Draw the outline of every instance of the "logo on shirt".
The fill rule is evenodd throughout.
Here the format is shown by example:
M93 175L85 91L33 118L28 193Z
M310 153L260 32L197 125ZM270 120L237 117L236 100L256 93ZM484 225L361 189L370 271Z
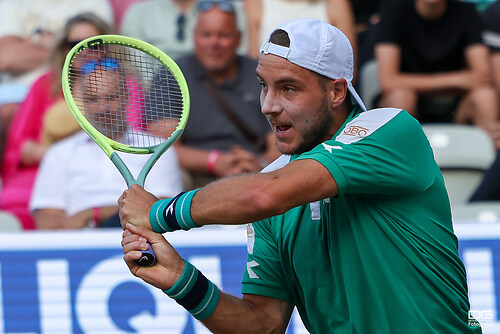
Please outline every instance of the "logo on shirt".
M358 126L351 126L343 130L343 132L345 135L354 136L366 136L369 130L369 129Z
M334 152L333 151L333 149L337 149L342 150L342 147L338 146L333 146L323 143L322 144L326 150L330 153Z
M253 269L253 267L256 267L260 265L254 260L253 260L249 262L247 262L247 270L249 277L254 279L258 279L260 278L255 272Z

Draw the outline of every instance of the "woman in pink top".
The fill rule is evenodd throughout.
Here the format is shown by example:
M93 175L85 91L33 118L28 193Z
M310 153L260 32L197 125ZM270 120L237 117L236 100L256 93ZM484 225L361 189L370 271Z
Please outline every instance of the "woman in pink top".
M34 229L34 221L28 207L32 189L39 163L47 149L41 142L41 136L44 116L51 106L63 98L61 87L61 73L66 54L77 43L86 38L100 34L106 34L111 32L109 25L93 14L88 13L78 15L68 21L59 40L53 49L52 66L53 70L39 78L32 86L25 100L16 114L9 128L7 135L7 142L4 154L1 172L2 182L2 187L0 195L0 209L13 213L21 220L24 229Z

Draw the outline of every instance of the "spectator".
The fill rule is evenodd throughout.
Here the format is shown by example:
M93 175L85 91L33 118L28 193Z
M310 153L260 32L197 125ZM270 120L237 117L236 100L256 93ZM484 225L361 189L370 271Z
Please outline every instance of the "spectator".
M500 2L496 1L486 8L481 14L481 16L484 27L482 36L485 43L489 48L491 56L491 60L494 82L498 94L500 94L500 20ZM500 124L492 124L491 130L493 133L493 139L495 143L500 142Z
M123 16L131 5L135 3L144 0L109 0L111 4L112 7L115 20L115 27L119 32L121 29Z
M42 124L44 116L50 108L63 99L61 84L62 67L66 56L71 47L81 40L88 37L112 32L110 26L94 14L84 13L71 18L66 24L60 37L52 51L52 69L37 80L33 85L15 117L9 130L1 172L3 184L3 188L0 194L0 208L15 214L21 219L24 229L30 229L34 227L34 221L29 211L28 204L38 165L46 150L46 146L41 144Z
M319 20L302 19L284 23L275 30L263 46L256 73L262 86L261 102L262 111L271 121L279 150L286 155L274 162L265 173L252 173L219 180L203 188L180 194L173 198L160 201L137 185L125 191L119 200L122 226L127 229L123 234L122 245L125 260L131 272L153 286L161 289L214 333L285 333L295 306L310 333L398 333L412 334L435 333L481 333L480 325L470 314L465 267L459 257L456 236L453 231L449 201L441 172L434 159L432 149L418 121L401 108L367 110L352 86L354 58L348 39L340 30ZM248 227L248 259L242 282L242 297L235 297L222 292L188 261L184 260L160 233L212 224L244 224L252 222ZM138 267L136 263L145 247L150 242L156 254L156 264L149 267Z
M196 7L199 0L147 0L132 4L127 10L123 18L123 22L121 26L121 34L143 40L159 48L172 58L175 59L192 53L194 49L193 33L197 18L197 11ZM245 19L243 10L239 4L232 3L237 12L238 20L240 29L245 27ZM241 54L247 51L240 46L238 50ZM210 0L201 2L211 3L218 2Z
M384 0L351 0L351 4L353 11L356 24L356 39L358 47L357 68L361 71L364 64L368 61L373 60L374 57L373 52L373 28L379 20L379 10L381 5Z
M491 53L491 61L493 70L493 74L497 91L500 95L500 1L496 1L489 6L480 14L484 25L483 38ZM483 201L496 201L500 200L500 152L484 176L480 184L471 197L470 202ZM495 141L500 141L500 127L497 125L492 127Z
M441 121L461 123L472 123L492 133L491 126L498 123L498 106L497 95L493 86L488 50L481 40L481 24L480 19L473 5L459 1L439 0L434 1L422 0L386 1L381 10L381 19L377 27L375 53L379 68L379 78L383 93L380 102L381 107L390 105L403 108L422 122ZM500 148L500 140L495 145Z
M198 6L199 14L194 33L195 53L180 59L177 62L186 78L191 96L191 110L189 120L182 136L175 144L179 155L180 164L191 176L186 183L187 188L198 187L217 177L226 176L243 172L258 171L262 168L262 161L272 161L278 154L275 148L271 129L265 117L261 114L259 100L260 88L254 76L256 65L256 61L247 57L238 55L236 51L240 41L240 33L237 28L236 18L234 6L229 2L202 1ZM233 116L239 120L234 122L229 119Z
M19 104L23 101L31 85L41 75L48 69L51 50L54 42L54 36L61 30L68 19L80 13L87 12L93 12L111 26L113 22L112 10L108 0L0 0L0 140L0 149L3 149L6 133L12 118L19 108Z
M261 45L267 38L270 32L279 24L289 20L300 18L310 18L317 19L328 22L342 30L350 40L356 56L357 45L356 40L355 21L350 2L346 0L250 0L245 0L245 7L247 16L249 41L248 54L254 58L258 58Z
M79 228L91 226L119 227L117 199L127 186L120 173L99 146L84 132L80 131L72 136L62 140L50 147L42 162L36 181L30 205L35 217L37 229ZM123 75L118 67L110 68L102 66L95 69L83 79L83 95L82 102L84 110L90 115L95 115L104 119L108 116L102 113L112 113L113 117L126 114L116 112L120 110L127 110L128 103L134 103L132 98L124 98L122 79ZM161 156L147 178L146 187L157 192L162 197L169 197L183 190L182 179L175 150L171 148ZM107 127L106 131L113 133L112 139L126 145L139 146L142 136L138 136L139 131L130 127L124 132L121 122L114 122L119 125L116 129ZM137 175L150 155L134 155L119 153L133 175ZM102 80L114 83L111 85L97 85Z
M120 29L122 34L128 36L140 39L156 46L174 59L192 52L193 48L192 31L194 27L196 19L196 4L197 0L146 0L133 3L126 11L122 20L122 24Z

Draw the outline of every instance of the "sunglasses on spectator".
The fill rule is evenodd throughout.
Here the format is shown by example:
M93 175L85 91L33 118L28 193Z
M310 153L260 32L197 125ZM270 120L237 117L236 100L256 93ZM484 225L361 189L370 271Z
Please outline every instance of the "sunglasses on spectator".
M96 60L92 60L85 63L81 68L83 75L87 75L93 72L98 68L103 68L107 70L116 70L119 68L119 64L117 60L110 58L102 58L104 59Z
M176 36L177 40L182 41L185 39L185 25L186 21L185 16L186 15L180 14L177 19L177 31Z
M208 1L202 1L198 3L197 8L198 12L203 12L207 11L211 9L215 6L222 11L228 13L235 13L235 8L231 2L225 1L213 1L206 0Z

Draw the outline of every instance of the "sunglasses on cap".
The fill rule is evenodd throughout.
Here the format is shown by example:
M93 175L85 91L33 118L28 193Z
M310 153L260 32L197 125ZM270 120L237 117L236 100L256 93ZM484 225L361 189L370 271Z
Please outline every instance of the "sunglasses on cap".
M119 68L119 64L117 60L116 59L108 58L101 58L103 59L96 60L92 60L85 63L81 68L83 75L87 75L93 72L99 67L103 68L107 70L116 70Z
M235 13L235 9L234 5L230 2L226 1L221 1L208 0L204 1L198 2L197 9L199 12L203 12L207 11L211 9L215 6L222 11L228 13Z

